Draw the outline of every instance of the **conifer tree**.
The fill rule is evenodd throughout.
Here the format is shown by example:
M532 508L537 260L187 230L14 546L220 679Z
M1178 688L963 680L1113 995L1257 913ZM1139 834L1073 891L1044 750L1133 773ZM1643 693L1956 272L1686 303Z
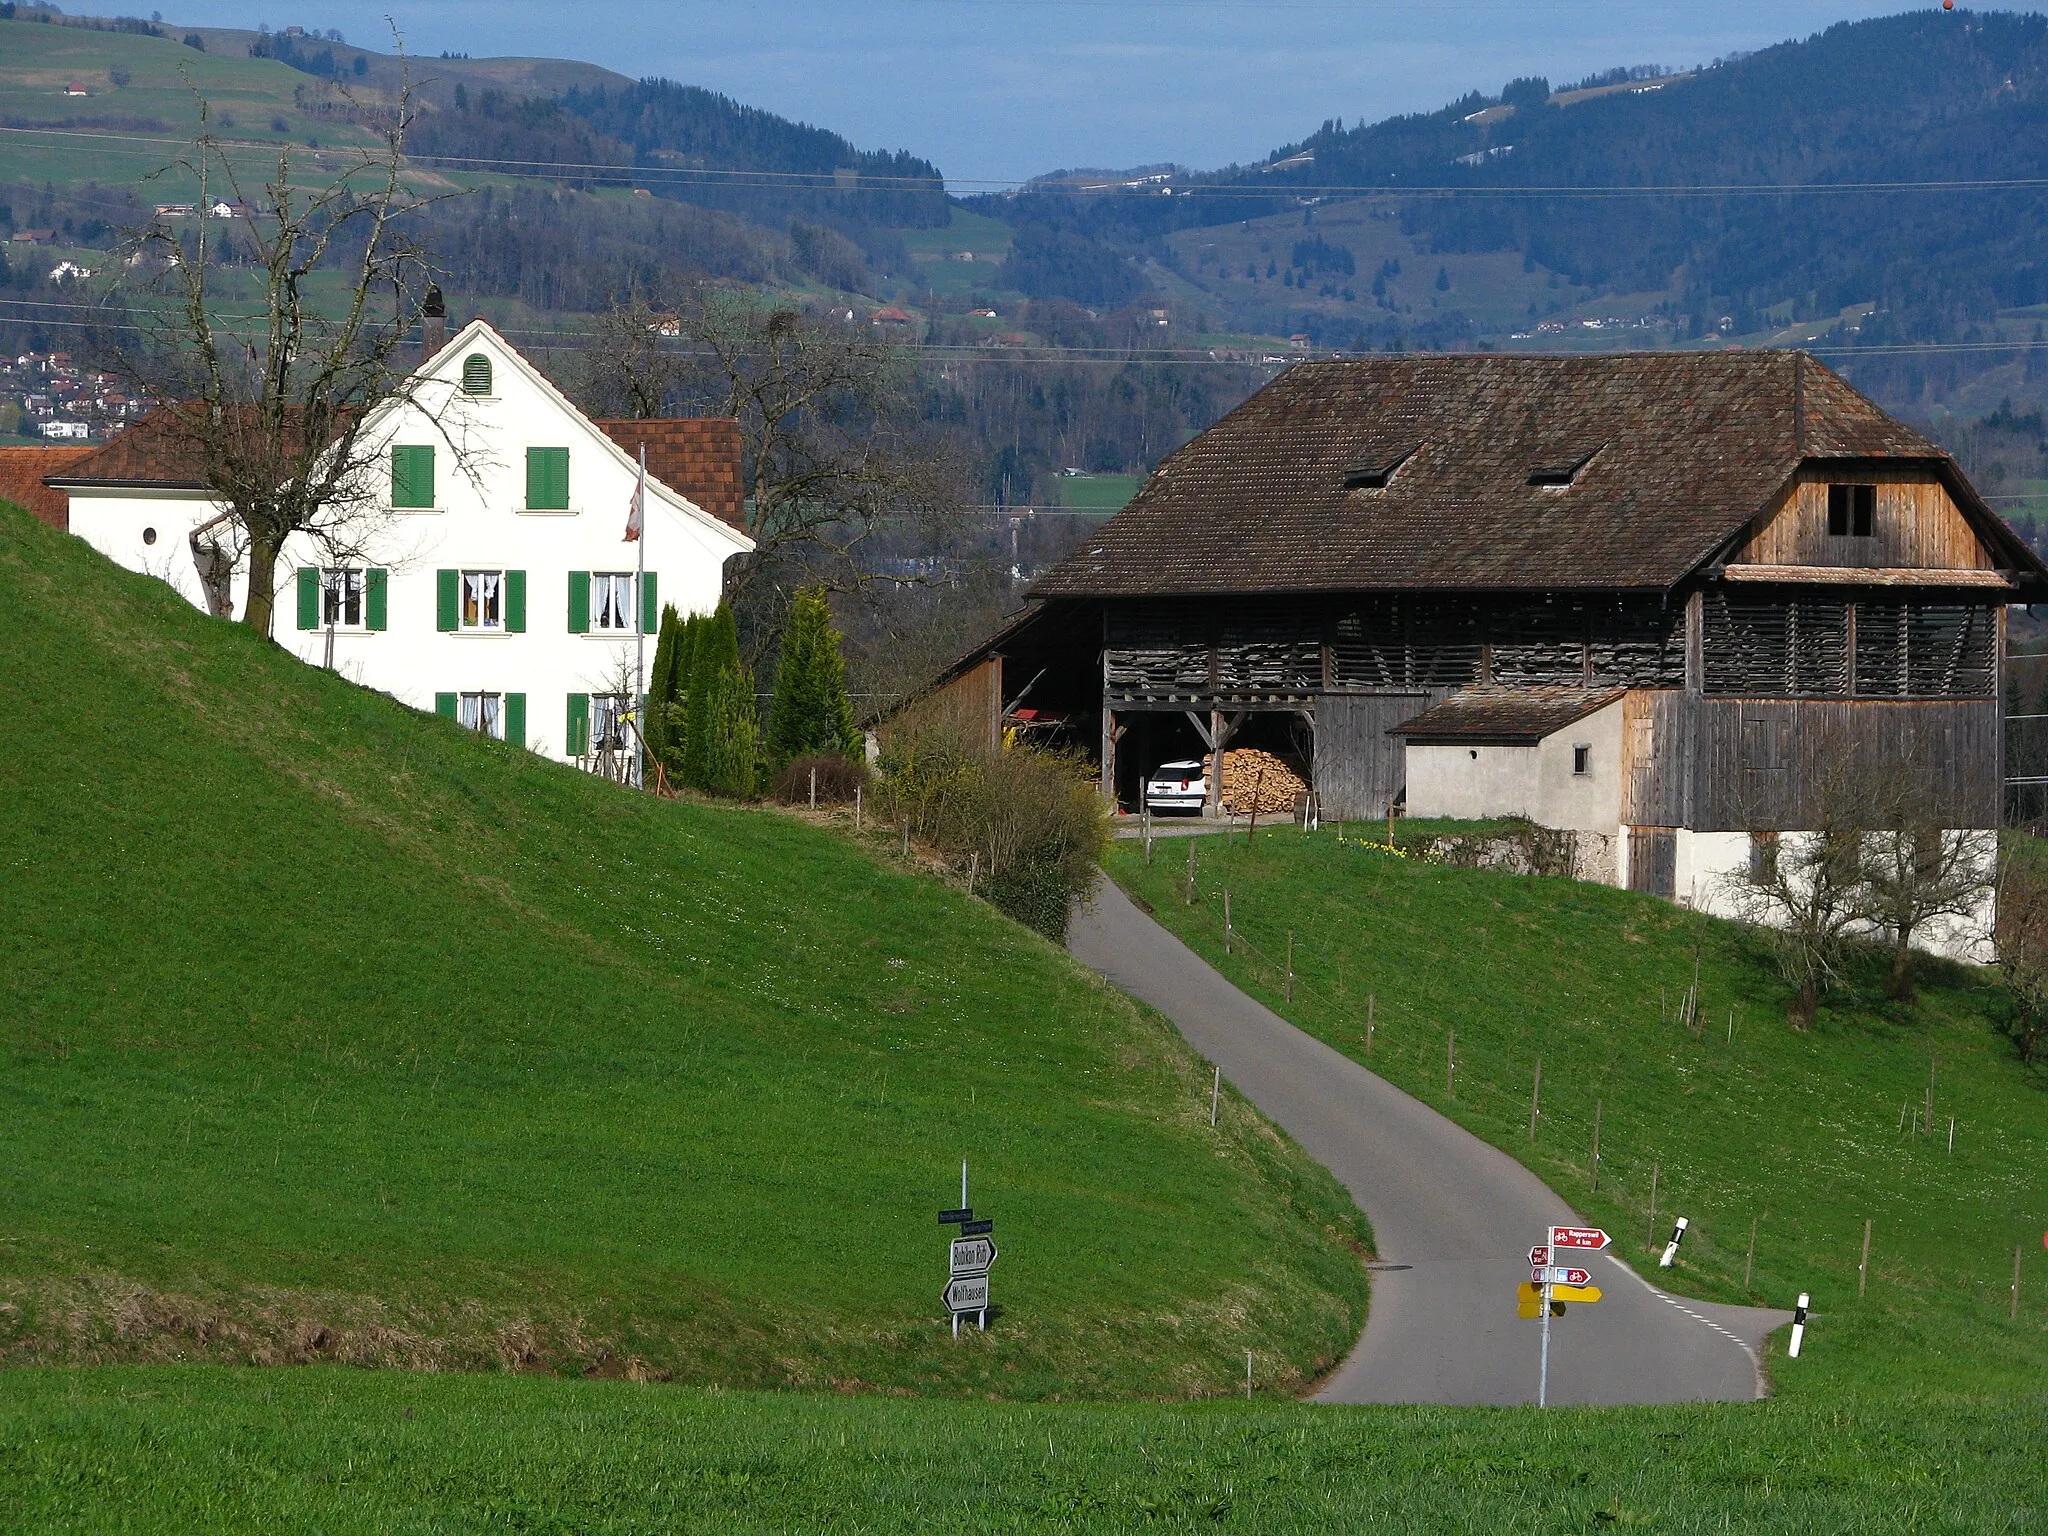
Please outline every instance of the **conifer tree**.
M834 753L853 758L860 748L851 706L845 687L844 665L823 590L809 587L794 594L785 626L767 735L770 766L778 770L798 757Z
M721 603L716 612L702 623L694 650L691 684L687 701L685 779L691 786L708 793L738 797L752 796L756 786L759 729L751 675L740 658L735 621L729 604Z
M680 652L684 624L672 604L665 604L662 612L654 661L648 684L643 732L649 753L673 774L674 769L673 754L677 744L672 712L678 699Z

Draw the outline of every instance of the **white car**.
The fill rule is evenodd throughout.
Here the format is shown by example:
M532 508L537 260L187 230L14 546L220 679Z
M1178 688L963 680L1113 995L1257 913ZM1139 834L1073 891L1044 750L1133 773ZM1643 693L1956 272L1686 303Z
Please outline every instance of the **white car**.
M1201 814L1206 805L1208 789L1204 762L1200 760L1185 760L1161 764L1145 782L1145 805L1154 812L1176 811Z

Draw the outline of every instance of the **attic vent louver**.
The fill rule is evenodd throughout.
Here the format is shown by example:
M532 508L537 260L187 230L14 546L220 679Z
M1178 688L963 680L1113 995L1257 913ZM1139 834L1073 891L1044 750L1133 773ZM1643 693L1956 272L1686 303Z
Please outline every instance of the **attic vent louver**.
M1527 483L1532 487L1561 488L1570 487L1579 473L1601 449L1597 447L1571 460L1537 467L1529 474Z
M1399 469L1414 454L1417 445L1410 445L1383 457L1365 460L1353 466L1346 472L1343 484L1346 491L1385 488Z

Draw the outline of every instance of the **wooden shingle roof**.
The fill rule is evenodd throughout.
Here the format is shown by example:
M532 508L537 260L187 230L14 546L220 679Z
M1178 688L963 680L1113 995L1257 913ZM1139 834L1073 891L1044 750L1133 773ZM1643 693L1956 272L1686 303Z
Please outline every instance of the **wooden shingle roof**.
M1033 598L1371 590L1668 590L1722 549L1809 458L1902 459L1938 464L1965 502L1983 507L1944 450L1886 414L1812 357L1777 350L1568 356L1421 355L1299 364L1163 461L1136 499L1032 588Z

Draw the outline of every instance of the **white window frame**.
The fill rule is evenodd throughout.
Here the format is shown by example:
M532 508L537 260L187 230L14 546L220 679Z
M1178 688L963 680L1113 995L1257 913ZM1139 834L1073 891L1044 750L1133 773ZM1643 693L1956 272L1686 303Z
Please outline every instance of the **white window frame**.
M590 729L589 752L593 755L604 750L625 751L631 748L633 740L632 734L623 723L630 710L630 695L592 693L590 697Z
M500 692L458 692L457 699L457 724L500 741L505 737L505 695Z
M505 633L506 575L505 569L464 569L459 572L458 607L458 627L460 631L476 633Z
M354 631L364 630L367 622L367 571L361 567L346 566L320 568L318 628L323 630ZM355 618L346 617L350 598L354 601Z
M592 633L613 636L637 633L636 611L638 596L634 574L630 572L592 572L590 578L590 620ZM625 595L622 611L615 612L614 601L622 591Z

